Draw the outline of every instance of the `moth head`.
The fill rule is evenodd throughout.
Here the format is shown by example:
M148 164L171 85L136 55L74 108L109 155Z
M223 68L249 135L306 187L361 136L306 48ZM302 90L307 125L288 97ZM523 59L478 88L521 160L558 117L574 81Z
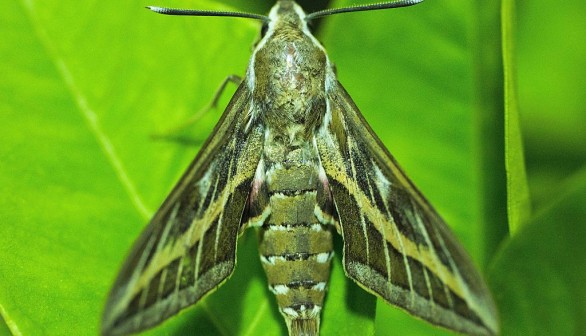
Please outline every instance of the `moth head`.
M307 30L307 24L305 19L306 15L302 8L292 0L279 0L272 8L268 16L268 21L264 22L261 31L261 38L269 37L275 34L275 32L294 31L303 31Z

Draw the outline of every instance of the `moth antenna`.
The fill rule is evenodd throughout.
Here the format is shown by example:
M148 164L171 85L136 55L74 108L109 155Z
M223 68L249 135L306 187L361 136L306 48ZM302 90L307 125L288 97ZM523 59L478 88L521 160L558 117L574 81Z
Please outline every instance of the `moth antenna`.
M220 11L202 10L184 9L172 8L153 6L147 6L146 8L154 12L161 14L169 15L186 16L216 16L235 17L250 18L260 20L264 22L270 21L269 20L268 16L258 14L242 12Z
M406 7L414 5L419 3L424 0L396 0L392 1L370 4L366 5L357 5L348 7L329 9L319 11L308 14L305 18L306 21L310 21L319 18L330 15L342 13L375 10L393 8Z

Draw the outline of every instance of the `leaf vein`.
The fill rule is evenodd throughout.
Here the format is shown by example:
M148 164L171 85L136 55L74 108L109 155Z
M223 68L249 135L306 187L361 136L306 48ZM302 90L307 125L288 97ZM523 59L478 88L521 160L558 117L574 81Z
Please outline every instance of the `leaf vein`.
M75 103L79 109L90 130L96 138L99 145L108 160L112 166L115 173L137 211L143 218L148 219L152 216L153 211L148 209L139 194L129 176L110 139L102 129L99 123L97 114L93 111L85 97L79 89L70 70L63 59L58 53L46 31L42 28L34 14L35 10L32 1L24 1L23 3L27 9L31 23L40 41L54 61L57 70L68 89Z

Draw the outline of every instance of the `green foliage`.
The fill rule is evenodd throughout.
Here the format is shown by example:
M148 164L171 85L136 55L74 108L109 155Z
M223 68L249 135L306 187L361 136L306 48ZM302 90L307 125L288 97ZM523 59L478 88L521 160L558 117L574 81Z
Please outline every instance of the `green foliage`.
M442 2L429 1L412 8L341 15L324 20L320 37L337 66L339 78L372 126L411 177L447 221L480 267L488 264L488 278L501 313L503 334L585 334L586 271L582 264L585 243L586 175L583 170L563 183L559 183L584 165L586 139L583 86L586 48L575 31L586 32L576 0L553 4L537 0L520 2L515 18L512 1L503 1L503 7L478 1L451 0ZM0 13L0 132L0 183L2 187L0 237L0 335L11 333L29 335L96 334L106 295L132 242L189 163L221 113L212 111L185 133L192 145L151 139L150 135L177 125L207 104L226 74L243 74L258 30L257 23L241 19L164 17L143 9L144 1L112 2L8 1ZM146 334L183 334L272 335L286 332L258 261L253 230L240 239L237 270L232 278L213 295ZM322 334L432 335L449 334L382 303L376 300L344 277L338 252L323 318ZM163 5L211 9L218 4L175 0ZM531 194L527 192L523 153L527 153L527 173ZM554 38L543 14L548 16L560 39ZM573 30L561 23L576 14ZM529 214L529 197L540 209ZM552 6L562 6L558 15Z
M568 179L544 209L537 211L531 220L507 242L495 257L489 273L492 286L501 309L502 331L503 335L584 335L586 331L586 291L584 287L585 273L583 262L586 251L584 240L586 236L586 226L584 220L586 193L586 168Z
M583 91L586 86L586 44L582 42L586 39L586 21L582 19L586 10L586 2L577 0L551 2L545 1L520 1L518 8L517 52L519 103L523 125L529 182L533 204L536 209L546 207L556 195L551 193L566 179L584 166L586 155L586 96Z

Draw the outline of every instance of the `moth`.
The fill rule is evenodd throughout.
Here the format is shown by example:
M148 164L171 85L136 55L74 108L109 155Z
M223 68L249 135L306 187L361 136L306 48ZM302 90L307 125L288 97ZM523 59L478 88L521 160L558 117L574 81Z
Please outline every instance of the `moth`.
M102 335L119 335L137 332L155 326L184 308L197 302L223 283L234 271L237 239L245 228L256 227L259 233L260 260L290 335L318 335L333 253L333 235L340 234L343 240L343 266L346 275L372 294L438 326L473 335L496 335L499 329L496 309L488 289L466 253L438 214L408 178L365 120L349 95L338 81L334 67L324 48L312 34L308 24L318 18L338 13L410 6L422 0L404 0L306 13L293 0L281 0L276 3L268 15L149 7L152 11L172 15L251 17L262 22L261 36L254 49L245 76L211 135L178 183L135 243L111 290L102 319Z

